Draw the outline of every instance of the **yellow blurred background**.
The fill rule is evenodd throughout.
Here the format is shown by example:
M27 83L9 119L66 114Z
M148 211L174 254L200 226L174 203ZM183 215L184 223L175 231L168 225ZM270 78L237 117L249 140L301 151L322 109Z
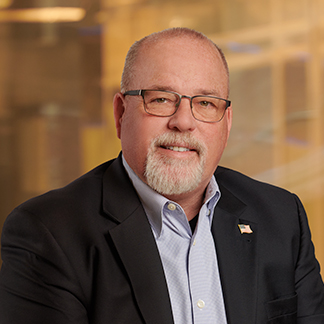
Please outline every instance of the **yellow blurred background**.
M130 45L136 40L152 32L170 27L181 26L197 29L215 41L226 53L231 73L231 95L234 112L234 122L228 146L220 164L236 169L253 177L285 188L297 194L302 200L308 214L318 259L324 265L324 91L324 0L76 0L0 0L0 229L8 213L18 204L31 197L64 185L100 163L116 156L121 148L115 133L112 110L112 97L118 90L124 59Z

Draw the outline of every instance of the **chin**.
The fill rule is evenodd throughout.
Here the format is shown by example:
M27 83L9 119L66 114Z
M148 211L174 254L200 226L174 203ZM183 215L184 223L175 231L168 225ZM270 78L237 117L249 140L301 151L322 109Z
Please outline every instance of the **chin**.
M148 158L147 161L145 171L145 177L148 184L151 188L163 195L178 195L195 190L201 181L203 172L203 164L192 160L186 161L180 160L164 161L164 159Z

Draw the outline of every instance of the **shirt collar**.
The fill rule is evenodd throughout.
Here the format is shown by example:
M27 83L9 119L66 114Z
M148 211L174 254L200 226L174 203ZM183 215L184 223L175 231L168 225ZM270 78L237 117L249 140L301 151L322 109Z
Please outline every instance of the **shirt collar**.
M138 194L149 221L154 232L159 237L162 229L162 220L163 208L167 202L171 202L167 198L161 195L154 190L142 181L135 173L130 167L123 156L122 157L123 164L134 187ZM213 210L218 201L220 197L220 191L218 185L214 176L213 176L210 181L207 187L205 196L204 205L208 205L209 209ZM210 216L210 225L212 221L213 212Z

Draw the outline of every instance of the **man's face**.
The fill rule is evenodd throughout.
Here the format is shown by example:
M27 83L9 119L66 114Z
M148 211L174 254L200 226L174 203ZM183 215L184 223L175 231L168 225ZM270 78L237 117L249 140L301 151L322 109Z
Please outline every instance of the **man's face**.
M170 117L160 117L149 115L144 110L142 96L124 96L117 94L114 100L114 109L117 134L121 141L123 154L128 164L139 177L157 191L166 196L182 195L188 192L201 191L205 189L217 166L227 142L231 125L232 113L231 106L226 112L224 117L220 122L212 123L201 122L193 118L189 99L183 98L176 114ZM163 39L142 49L135 66L135 76L131 82L129 90L148 89L167 90L190 96L203 94L226 98L228 90L226 72L219 55L214 47L204 41L177 37L179 38Z

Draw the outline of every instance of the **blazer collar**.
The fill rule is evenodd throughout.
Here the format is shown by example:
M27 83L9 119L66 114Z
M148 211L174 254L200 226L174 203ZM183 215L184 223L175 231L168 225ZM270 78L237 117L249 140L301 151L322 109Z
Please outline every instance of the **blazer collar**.
M137 303L146 323L159 324L166 324L173 323L172 311L165 277L159 254L153 234L143 208L135 191L122 164L121 154L107 169L104 176L103 187L103 210L107 214L118 224L109 231L118 252L122 262L129 276Z
M257 224L253 219L248 207L240 200L225 186L226 182L226 175L218 177L216 172L216 178L220 187L221 195L220 201L216 207L212 228L215 243L222 286L228 323L250 324L255 322L257 289ZM248 234L241 234L238 224L249 225L254 233Z
M131 183L123 166L121 156L114 160L104 174L103 189L103 211L118 224L113 228L109 232L130 279L138 305L141 311L146 323L163 324L173 323L172 311L166 281L156 243L143 208L134 188ZM256 307L257 270L256 244L257 240L257 225L252 216L248 211L248 207L226 187L226 172L222 172L223 168L218 168L215 176L221 192L221 197L215 210L212 228L215 243L228 323L250 324L255 322L254 316ZM250 225L253 232L252 234L241 234L238 224Z

